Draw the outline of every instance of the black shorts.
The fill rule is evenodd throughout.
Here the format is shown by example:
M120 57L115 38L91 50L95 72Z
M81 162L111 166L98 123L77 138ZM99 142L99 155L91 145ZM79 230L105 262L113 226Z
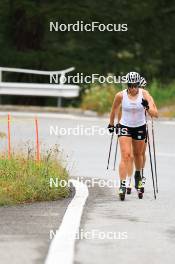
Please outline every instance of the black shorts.
M146 140L147 135L146 124L142 126L138 127L129 127L119 124L118 127L118 135L119 137L123 136L132 137L132 139L139 140L144 140L144 139Z

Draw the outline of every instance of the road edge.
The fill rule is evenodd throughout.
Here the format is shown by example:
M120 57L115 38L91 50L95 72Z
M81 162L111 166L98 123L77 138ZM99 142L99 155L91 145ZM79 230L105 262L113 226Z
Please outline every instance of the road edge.
M75 189L75 194L66 211L60 226L55 235L51 243L46 259L45 264L58 264L56 263L72 264L74 261L75 237L79 230L81 219L84 207L89 194L88 187L84 184L83 183L76 180L71 179L70 181L73 185Z

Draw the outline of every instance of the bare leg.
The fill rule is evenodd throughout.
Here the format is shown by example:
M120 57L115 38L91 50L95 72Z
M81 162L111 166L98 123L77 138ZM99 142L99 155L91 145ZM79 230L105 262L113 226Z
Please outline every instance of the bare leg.
M145 144L145 141L143 140L134 140L133 138L132 142L134 158L135 166L136 169L135 174L135 188L141 193L138 195L142 195L143 191L143 187L142 183L141 172L143 165L143 152ZM140 199L140 196L139 197Z
M133 149L134 159L136 171L141 171L141 170L143 166L143 152L145 144L145 141L143 140L134 140L133 138L132 143Z
M127 194L130 194L131 193L132 183L132 178L134 167L134 163L133 150L131 156L131 157L128 163L128 170L127 177L128 175L127 180Z
M128 177L132 177L134 168L134 158L132 154L131 153L130 161L129 159L128 166L128 174L127 172Z
M144 193L144 187L146 180L146 178L144 176L144 169L146 161L146 151L147 143L145 143L143 151L143 159L142 174L142 184L143 188L142 189Z
M145 143L143 150L143 164L142 169L144 169L146 161L146 153L145 155L146 151L147 143Z
M131 151L132 139L131 137L123 136L121 137L119 137L120 148L121 152L121 160L119 166L119 171L120 179L125 181L128 173L129 164L131 157Z

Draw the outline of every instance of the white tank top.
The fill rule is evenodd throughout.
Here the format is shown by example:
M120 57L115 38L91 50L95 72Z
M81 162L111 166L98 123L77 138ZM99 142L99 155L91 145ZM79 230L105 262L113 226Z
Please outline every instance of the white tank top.
M138 127L144 125L146 122L145 115L145 111L141 103L142 102L143 94L141 89L139 89L139 92L137 98L134 100L129 99L127 91L127 89L126 89L124 90L123 90L122 109L122 116L120 122L120 124L130 127Z

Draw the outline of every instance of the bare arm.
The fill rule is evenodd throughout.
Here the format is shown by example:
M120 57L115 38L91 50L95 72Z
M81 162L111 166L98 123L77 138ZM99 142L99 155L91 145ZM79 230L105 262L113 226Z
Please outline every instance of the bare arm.
M113 127L115 118L116 114L120 111L119 110L121 104L122 98L122 92L118 92L120 93L117 93L114 99L112 107L110 114L110 125L112 125Z
M148 114L152 117L154 117L158 118L158 112L157 107L152 96L150 95L148 91L144 90L143 89L143 93L144 99L146 99L148 101L149 105L149 109L147 110Z

